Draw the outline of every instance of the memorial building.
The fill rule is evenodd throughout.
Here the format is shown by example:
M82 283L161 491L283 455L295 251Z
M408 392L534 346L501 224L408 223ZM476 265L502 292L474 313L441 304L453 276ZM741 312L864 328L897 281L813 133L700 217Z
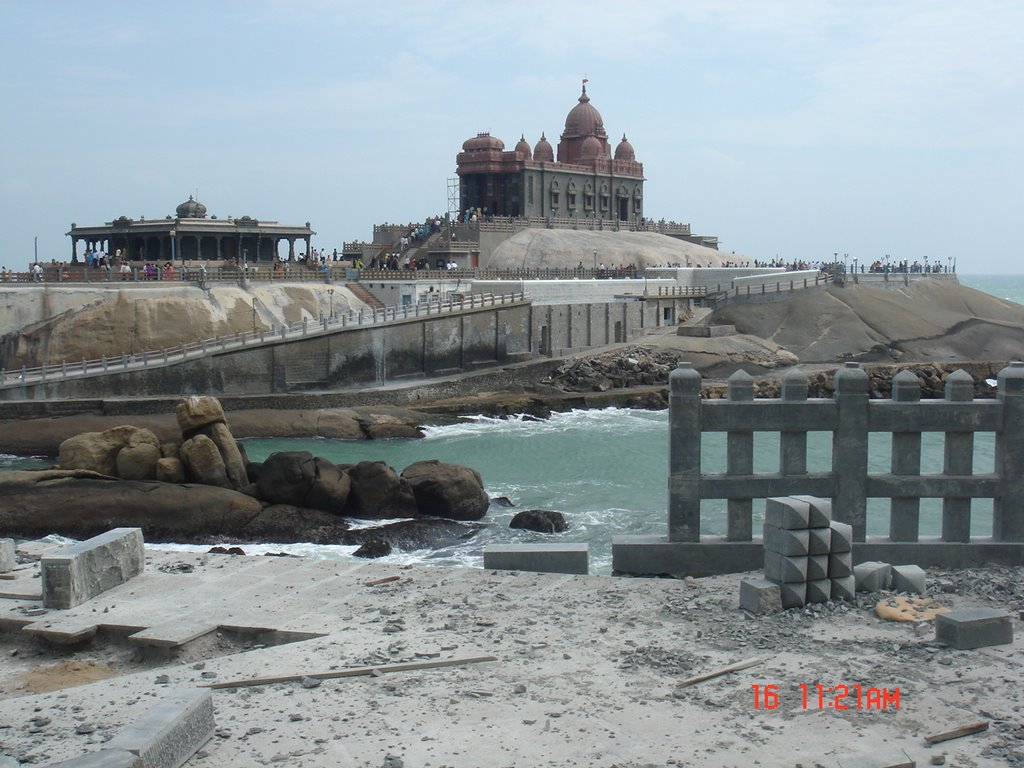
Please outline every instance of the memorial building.
M584 82L578 102L568 113L556 152L544 133L532 148L523 135L512 151L506 151L502 140L487 133L480 133L464 142L457 159L461 211L488 216L573 218L638 222L643 218L643 165L636 160L634 149L624 134L613 151L600 113L591 103Z
M276 221L254 219L249 216L220 218L207 215L207 207L191 197L176 207L175 216L153 219L120 217L101 226L80 227L73 223L67 235L72 239L72 263L79 262L78 243L83 242L87 251L103 251L112 255L119 251L132 261L202 260L271 261L277 260L280 242L287 241L289 260L295 259L295 244L298 239L305 244L305 253L309 253L314 232L307 221L304 226L281 225Z

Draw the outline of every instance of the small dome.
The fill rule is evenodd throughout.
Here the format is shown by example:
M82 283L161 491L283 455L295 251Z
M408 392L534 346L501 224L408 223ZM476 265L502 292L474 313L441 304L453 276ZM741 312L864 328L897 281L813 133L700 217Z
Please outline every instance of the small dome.
M554 153L552 145L548 141L542 132L542 136L535 146L533 153L533 159L538 162L554 162Z
M567 114L563 138L594 136L606 136L601 115L596 108L591 105L584 85L577 105Z
M580 159L585 160L590 160L598 157L601 151L601 142L596 136L588 136L582 143L580 151Z
M528 161L532 156L532 152L529 143L525 140L525 136L523 134L515 147L515 152L524 156Z
M483 133L478 133L476 136L465 141L463 145L463 150L467 152L484 151L500 151L504 150L504 144L499 138L491 136L487 131Z
M622 139L617 146L615 152L615 160L635 161L635 153L634 149L627 139L624 133Z
M207 211L206 207L197 201L190 195L187 201L177 206L176 211L177 218L205 218Z

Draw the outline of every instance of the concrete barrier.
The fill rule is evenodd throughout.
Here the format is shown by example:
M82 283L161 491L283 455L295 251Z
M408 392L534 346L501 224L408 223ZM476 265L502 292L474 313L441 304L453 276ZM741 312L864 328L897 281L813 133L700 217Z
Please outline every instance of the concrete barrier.
M144 545L142 531L138 528L117 528L85 541L62 548L55 553L41 558L42 589L44 605L49 608L73 608L143 572L144 564Z
M215 729L212 693L209 689L182 689L173 693L151 709L140 719L117 734L106 746L110 749L124 750L140 756L142 768L178 768L212 737Z
M486 547L484 551L484 567L488 569L575 574L587 574L589 569L589 548L587 544L537 543L538 544L497 545Z
M12 539L0 539L0 573L12 571L16 564L14 543Z
M57 763L50 763L47 768L143 768L143 762L139 756L125 750L104 749L100 751L89 753Z

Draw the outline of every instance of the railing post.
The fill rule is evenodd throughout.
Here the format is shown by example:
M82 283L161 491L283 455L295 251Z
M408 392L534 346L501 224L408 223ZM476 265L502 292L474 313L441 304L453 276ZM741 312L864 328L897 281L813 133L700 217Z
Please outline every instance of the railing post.
M308 318L304 317L302 320L302 334L303 336L307 335L308 331Z
M894 541L917 542L919 537L920 497L892 497L890 504L890 539ZM891 471L893 475L906 476L919 476L921 459L921 432L893 432L891 446ZM883 406L897 408L901 411L907 411L919 404L921 391L919 378L908 370L902 370L893 378L891 403Z
M780 435L780 474L785 475L806 475L807 459L807 433L803 431L782 431ZM795 403L806 402L808 397L808 379L801 371L792 368L784 377L781 389L781 399L787 403Z
M62 360L61 365L61 377L66 380L67 378L67 365L65 360Z
M669 433L669 490L668 541L699 541L700 537L701 407L700 394L701 376L689 363L680 363L669 377L670 394Z
M999 490L993 505L993 537L996 541L1015 542L1024 542L1024 509L1021 504L1024 497L1024 439L1024 362L1015 361L1001 371L997 376L998 398L1002 404L1002 424L996 435L995 460L995 471L999 477Z
M753 432L749 430L728 431L727 438L727 475L753 475ZM750 541L752 537L752 498L728 498L727 503L727 541ZM728 378L728 400L730 402L753 402L753 378L743 370L738 370Z
M836 520L852 525L854 541L864 541L866 529L867 462L868 452L868 376L857 363L847 362L835 375L835 399L837 406L837 423L833 438L832 470L835 483L834 512Z
M945 432L943 475L966 476L973 474L974 444L974 432ZM967 497L944 497L942 505L942 541L965 542L970 541L970 525L971 499ZM945 402L969 402L974 400L974 383L971 375L959 368L948 376L945 385Z

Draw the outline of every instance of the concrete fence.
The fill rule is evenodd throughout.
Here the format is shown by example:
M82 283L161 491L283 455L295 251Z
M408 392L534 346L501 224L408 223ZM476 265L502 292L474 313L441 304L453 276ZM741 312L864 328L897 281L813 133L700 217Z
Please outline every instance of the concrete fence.
M998 374L998 398L974 402L973 378L961 370L948 375L944 400L921 401L919 380L907 370L894 377L892 400L868 400L868 375L854 362L837 371L833 399L808 399L807 379L797 371L786 376L779 399L753 399L753 379L741 370L729 379L727 399L701 400L701 375L684 363L670 375L670 427L668 530L667 537L617 537L613 544L613 568L621 572L691 574L755 570L761 563L761 540L754 534L753 499L806 494L832 498L835 520L853 525L855 559L959 567L988 561L1024 565L1024 363L1014 362ZM753 432L776 432L781 436L778 472L753 473ZM701 471L702 435L712 432L726 432L727 470L722 474ZM807 472L807 432L832 433L832 464L828 472ZM726 499L725 537L701 536L701 501L708 499ZM921 434L944 434L944 468L940 474L921 473ZM890 529L887 536L866 536L867 501L870 497L890 500ZM889 434L892 458L889 472L868 472L868 433ZM995 433L995 466L991 473L973 474L975 433ZM971 537L972 499L993 499L992 537ZM919 529L921 499L942 499L940 536L923 536Z
M788 298L796 291L827 286L832 280L832 275L815 271L802 271L783 275L760 275L733 279L733 286L714 292L709 291L703 305L715 310L733 301L745 301L753 303L782 300Z

